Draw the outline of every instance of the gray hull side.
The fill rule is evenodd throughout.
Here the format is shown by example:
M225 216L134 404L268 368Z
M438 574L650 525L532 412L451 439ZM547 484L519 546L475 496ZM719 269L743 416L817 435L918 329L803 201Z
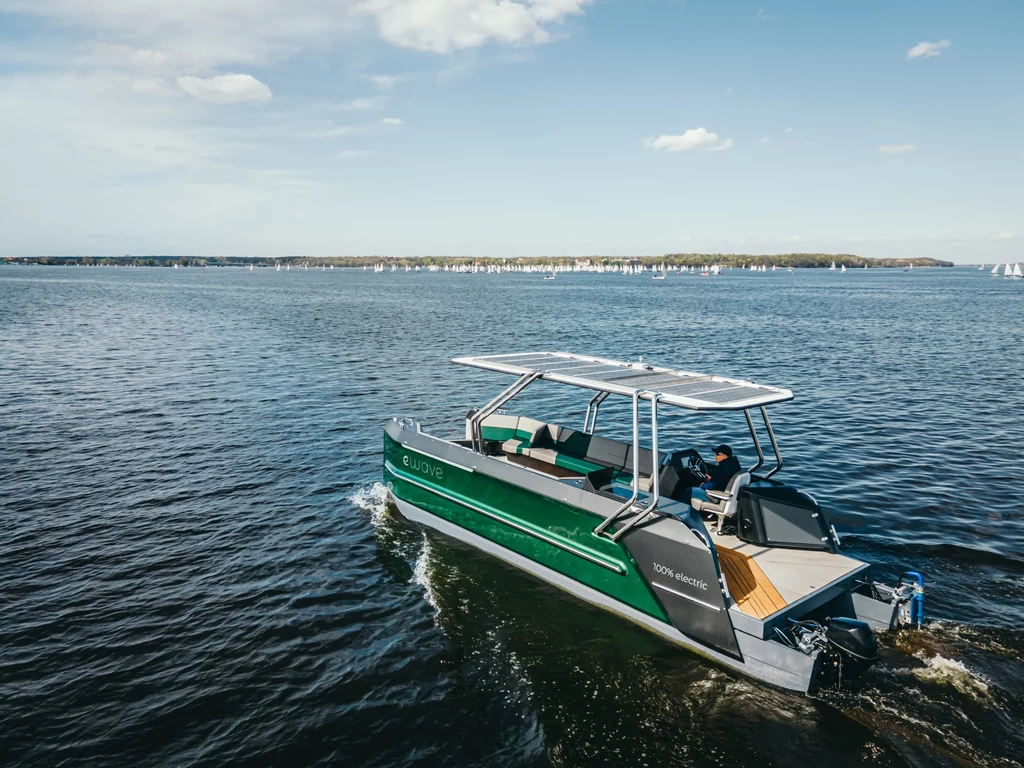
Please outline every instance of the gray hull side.
M735 633L742 661L730 657L693 641L673 627L619 602L597 591L478 535L398 498L392 492L391 497L404 517L471 545L574 595L652 630L667 639L723 666L741 673L788 690L806 692L813 688L815 677L817 656L809 656L775 642L762 640L739 631Z

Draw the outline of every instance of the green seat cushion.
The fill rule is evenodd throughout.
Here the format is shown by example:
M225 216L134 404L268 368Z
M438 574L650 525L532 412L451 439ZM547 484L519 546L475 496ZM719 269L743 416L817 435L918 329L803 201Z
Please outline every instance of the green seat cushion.
M522 429L517 429L514 435L514 438L522 442L522 447L529 448L534 446L535 433L534 432Z
M585 433L573 430L563 429L555 446L558 451L567 453L574 456L581 457L586 456L588 451L591 440L591 436Z
M517 431L513 428L482 425L480 432L482 439L490 441L495 441L502 442L517 437Z
M578 472L582 474L587 474L604 468L603 465L593 463L565 453L558 453L555 461L555 465Z

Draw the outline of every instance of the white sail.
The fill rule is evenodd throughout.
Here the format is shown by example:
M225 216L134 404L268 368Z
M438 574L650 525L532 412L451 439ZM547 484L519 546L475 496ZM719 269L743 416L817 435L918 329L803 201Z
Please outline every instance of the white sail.
M999 266L997 263L992 269L990 274L994 276L998 276L999 272Z
M1024 273L1022 273L1021 268L1019 263L1015 263L1013 271L1013 277L1018 278L1024 277Z
M1012 269L1009 263L1005 264L1005 269L1003 275L1005 277L1011 277L1012 275Z
M829 268L830 271L832 271L836 270L836 262L835 264L834 260Z
M846 272L846 269L845 264L841 266L841 272Z

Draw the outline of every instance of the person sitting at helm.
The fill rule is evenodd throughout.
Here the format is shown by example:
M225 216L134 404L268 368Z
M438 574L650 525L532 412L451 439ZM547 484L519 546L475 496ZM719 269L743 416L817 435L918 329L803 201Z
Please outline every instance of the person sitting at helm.
M711 469L710 474L705 474L706 482L702 483L699 488L693 488L690 499L708 500L706 490L725 491L730 480L742 470L739 460L734 456L730 445L722 444L714 449L717 465Z

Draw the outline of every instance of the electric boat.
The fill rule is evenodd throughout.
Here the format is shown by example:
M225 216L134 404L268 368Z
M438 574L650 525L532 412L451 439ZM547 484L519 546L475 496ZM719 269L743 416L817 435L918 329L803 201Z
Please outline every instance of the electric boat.
M384 478L395 506L403 517L471 545L595 605L603 607L728 668L785 689L808 692L857 677L878 659L875 632L922 624L924 579L916 572L905 573L893 587L871 580L870 565L840 553L840 540L815 497L775 478L784 465L766 407L793 399L792 391L731 378L563 352L539 352L455 358L454 363L516 377L514 383L486 404L467 413L464 430L451 437L432 436L411 418L393 419L384 426ZM691 444L664 448L659 442L659 420L668 408L702 412L742 411L758 462L733 476L724 492L693 493L709 472L709 466ZM589 393L583 424L576 428L537 420L511 410L511 401L538 380L582 390L579 413ZM598 432L601 403L613 395L631 401L632 440L616 440ZM762 437L769 441L775 465L767 469ZM650 428L641 430L641 403L649 414ZM642 430L650 444L641 445Z

